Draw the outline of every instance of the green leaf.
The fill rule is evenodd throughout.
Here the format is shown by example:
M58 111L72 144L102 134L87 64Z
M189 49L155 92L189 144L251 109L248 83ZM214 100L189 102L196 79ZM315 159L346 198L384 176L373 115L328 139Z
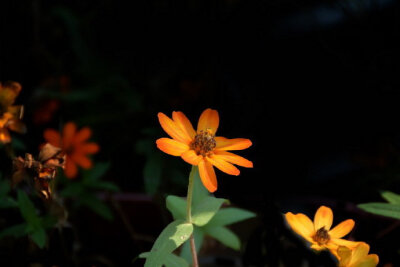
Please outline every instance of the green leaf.
M4 196L8 194L10 190L10 186L8 181L4 180L1 180L1 175L0 177L0 197Z
M159 153L155 154L155 152L148 157L148 159L145 164L143 171L144 184L146 192L152 195L156 193L160 185L161 181L161 158Z
M225 227L221 226L216 226L218 227L207 227L205 231L206 233L214 238L219 241L226 246L231 248L235 250L239 250L240 248L240 241L236 234L235 234L230 230Z
M60 193L61 196L64 197L75 197L80 196L83 192L84 189L81 183L77 182L75 183L71 183L66 186Z
M31 225L34 226L39 226L39 224L40 224L38 215L36 213L36 209L34 205L24 191L18 190L17 197L18 201L18 205L23 218Z
M394 193L389 191L384 191L386 192L382 192L381 195L385 200L392 204L400 204L400 195Z
M364 204L359 204L358 207L368 212L375 214L393 218L398 219L400 219L400 205L391 204L387 203L366 203Z
M165 266L168 267L189 267L189 265L186 260L174 254L168 254L165 259Z
M11 144L13 148L13 149L22 151L26 151L26 147L24 143L18 138L14 136L13 137L11 141Z
M57 222L57 219L54 217L49 215L41 218L40 217L41 226L44 228L50 228L54 226Z
M20 237L26 234L27 232L27 227L28 227L27 223L23 223L21 224L15 225L7 228L0 232L0 238L2 238L6 236L9 236Z
M106 205L96 197L92 195L88 194L81 196L81 203L89 208L99 215L106 219L111 221L113 218L112 212L111 211L107 205Z
M166 203L167 208L172 214L174 219L176 220L180 219L184 220L186 217L186 215L187 201L180 197L174 196L174 195L167 196Z
M193 234L195 242L196 251L199 252L203 243L204 237L204 233L203 228L195 226L194 227ZM182 249L180 255L183 258L188 262L192 262L192 257L191 253L190 242L188 241L183 244Z
M0 198L0 209L3 208L9 208L18 207L18 204L13 198L9 197L2 197L4 198Z
M176 255L171 253L171 254L166 255L165 260L164 258L163 265L165 265L167 267L189 267L189 265L186 260ZM150 252L144 252L146 253L142 253L137 257L142 258L147 258L150 254Z
M110 167L110 163L108 162L105 162L101 163L97 163L94 167L89 170L84 172L84 183L88 183L92 182L97 181L103 176L104 176Z
M231 224L251 218L255 217L257 215L254 213L243 209L235 208L223 208L225 209L220 209L214 217L209 221L208 226L222 226Z
M206 197L210 195L210 194L201 181L199 174L198 168L197 166L193 166L192 169L193 174L191 175L194 175L193 188L192 206L196 206L197 205Z
M43 248L46 243L46 235L45 231L42 227L38 227L32 234L30 234L31 239L37 244L39 248Z
M95 182L87 185L87 186L94 189L110 191L115 192L121 191L120 190L118 186L111 182L105 181L97 181Z
M194 206L192 210L192 221L194 225L201 226L207 224L218 211L223 203L226 201L225 199L208 196L208 197L203 198L201 202Z
M184 242L189 239L193 231L193 225L182 220L178 220L171 223L164 229L155 242L145 263L145 267L157 267L162 266L164 258L177 248Z

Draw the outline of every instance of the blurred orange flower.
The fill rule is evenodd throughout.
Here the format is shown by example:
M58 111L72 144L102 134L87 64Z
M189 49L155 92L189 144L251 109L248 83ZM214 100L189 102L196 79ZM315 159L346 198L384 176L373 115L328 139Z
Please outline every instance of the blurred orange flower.
M357 247L352 250L346 247L340 246L338 249L339 262L338 266L341 267L376 267L379 261L378 255L374 254L368 255L370 247L367 243L361 242Z
M10 130L20 133L26 133L26 127L20 120L23 114L23 106L19 105L13 105L16 98L19 94L22 88L20 84L16 82L7 82L3 84L0 83L0 143L7 143L11 142L11 137L9 131Z
M62 135L57 131L53 129L49 129L45 130L44 135L45 140L52 145L61 148L64 154L66 155L65 170L64 169L65 175L69 178L73 178L77 176L78 170L77 165L85 169L88 169L92 167L92 161L86 156L89 154L93 154L99 152L99 146L95 143L92 142L88 143L86 142L90 137L92 133L89 127L85 127L78 131L77 130L76 124L72 122L65 123L62 133Z
M350 219L344 221L332 229L331 228L333 221L333 212L329 207L321 206L317 211L314 217L314 223L305 215L301 213L295 214L289 212L285 214L285 218L292 229L298 234L311 243L311 248L317 250L329 249L331 253L338 257L337 250L339 246L344 246L353 249L361 242L355 242L341 239L353 229L355 223L354 220Z
M175 156L180 156L183 160L192 165L198 166L200 177L204 186L211 192L217 191L217 181L213 166L230 175L239 175L240 171L232 164L250 168L253 167L253 163L245 158L226 151L229 150L242 150L251 146L252 142L248 139L239 138L233 139L229 139L222 137L216 137L215 135L219 125L219 116L217 110L207 109L201 115L197 127L197 131L195 131L192 125L186 116L181 112L172 112L172 119L162 113L158 113L159 122L164 130L172 138L161 138L156 141L157 147L165 153Z

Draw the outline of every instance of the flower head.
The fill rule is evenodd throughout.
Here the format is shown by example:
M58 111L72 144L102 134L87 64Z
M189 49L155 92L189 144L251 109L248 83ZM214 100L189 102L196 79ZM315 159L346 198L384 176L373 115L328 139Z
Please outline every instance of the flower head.
M331 230L331 228L333 221L333 212L329 207L321 206L317 211L314 217L314 221L312 222L309 217L301 213L295 214L289 212L285 214L285 218L292 229L298 234L311 243L311 248L317 250L329 249L337 258L337 250L339 246L343 246L353 248L360 243L341 239L353 229L355 222L351 219L345 220Z
M16 98L19 94L21 90L21 85L16 82L9 82L2 84L0 82L0 143L7 143L11 142L11 137L9 131L10 130L21 133L23 133L27 130L25 126L20 120L23 114L23 106L19 105L13 105Z
M53 145L62 149L62 153L66 154L65 171L65 175L69 178L75 178L78 172L77 165L85 169L88 169L92 167L92 161L86 156L89 154L93 154L98 152L99 148L97 144L92 142L88 143L86 142L90 137L92 132L87 126L78 131L76 126L74 122L69 122L65 124L62 133L62 135L57 131L53 129L47 129L44 133L44 137L47 142Z
M376 267L379 261L379 257L375 254L368 255L369 251L369 245L361 241L358 246L353 249L348 248L340 245L337 251L339 259L338 267Z
M173 112L172 119L162 113L158 113L159 122L164 130L172 138L161 138L156 141L157 147L165 153L175 156L180 156L183 160L192 165L198 166L200 177L204 186L211 192L217 191L217 181L215 172L213 166L226 173L232 175L239 175L240 172L233 164L249 168L253 167L253 163L245 158L226 151L229 150L241 150L250 147L252 144L250 140L241 138L231 139L215 136L219 125L219 116L217 110L207 109L201 115L197 127L197 131L195 131L192 125L186 116L181 112Z

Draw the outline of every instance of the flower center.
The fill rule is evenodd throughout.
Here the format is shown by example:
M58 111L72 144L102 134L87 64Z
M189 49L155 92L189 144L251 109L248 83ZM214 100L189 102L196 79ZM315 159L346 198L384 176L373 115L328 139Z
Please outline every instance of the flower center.
M313 240L319 244L317 245L325 245L329 242L330 238L328 231L324 228L326 227L321 227L315 234L313 237Z
M195 137L191 144L190 143L190 148L195 151L197 155L207 156L211 150L212 151L216 146L216 142L214 136L211 132L210 130L201 130Z

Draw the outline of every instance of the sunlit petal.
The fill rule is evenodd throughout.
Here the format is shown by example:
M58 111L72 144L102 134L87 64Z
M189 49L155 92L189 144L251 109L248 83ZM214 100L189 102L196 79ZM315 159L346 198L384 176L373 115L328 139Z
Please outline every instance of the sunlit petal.
M285 216L286 220L290 226L293 230L295 232L300 235L308 241L314 243L312 239L312 237L315 233L313 224L309 217L301 213L295 214L289 212L285 214Z
M360 242L358 246L353 250L352 259L353 264L355 262L360 261L368 255L370 248L368 244L364 242Z
M192 138L186 134L186 132L181 129L174 121L164 114L160 112L159 111L158 116L160 124L166 133L171 137L176 140L189 145L192 140Z
M333 238L341 238L346 235L353 229L355 224L354 220L350 219L349 219L342 222L329 231L329 235Z
M181 155L181 156L183 160L192 165L193 165L197 166L199 163L203 158L201 155L197 155L194 150L189 150L185 152Z
M242 157L232 153L225 151L215 151L215 155L216 155L220 158L230 163L235 164L239 166L250 168L254 167L253 166L253 163L250 161Z
M332 210L328 207L324 206L321 206L317 211L314 217L314 222L315 232L323 227L325 228L325 230L329 231L332 225L333 219L333 214Z
M217 111L209 108L204 111L203 112L200 117L198 123L197 130L198 134L201 131L210 130L213 135L216 133L219 125L219 115Z
M230 139L223 137L215 137L216 143L216 150L242 150L247 148L251 146L253 144L252 143L249 139L239 138Z
M212 165L208 162L205 160L203 160L199 162L198 166L199 170L199 174L202 182L209 192L214 193L217 189L217 181L214 169Z
M187 136L188 136L192 139L194 139L196 132L193 127L190 121L189 120L182 112L178 111L179 112L174 111L172 115L172 117L174 121L181 129L181 130L185 132Z
M171 155L176 156L181 156L182 154L183 153L189 150L189 146L187 144L168 138L161 138L156 141L156 143L158 148L164 152Z
M209 157L207 157L207 159L209 162L220 170L228 174L233 175L239 175L240 173L239 168L238 170L235 166L219 157L218 155L213 155Z
M340 246L337 250L338 260L339 258L340 262L339 266L349 266L350 263L352 258L352 250L346 247L342 246Z

